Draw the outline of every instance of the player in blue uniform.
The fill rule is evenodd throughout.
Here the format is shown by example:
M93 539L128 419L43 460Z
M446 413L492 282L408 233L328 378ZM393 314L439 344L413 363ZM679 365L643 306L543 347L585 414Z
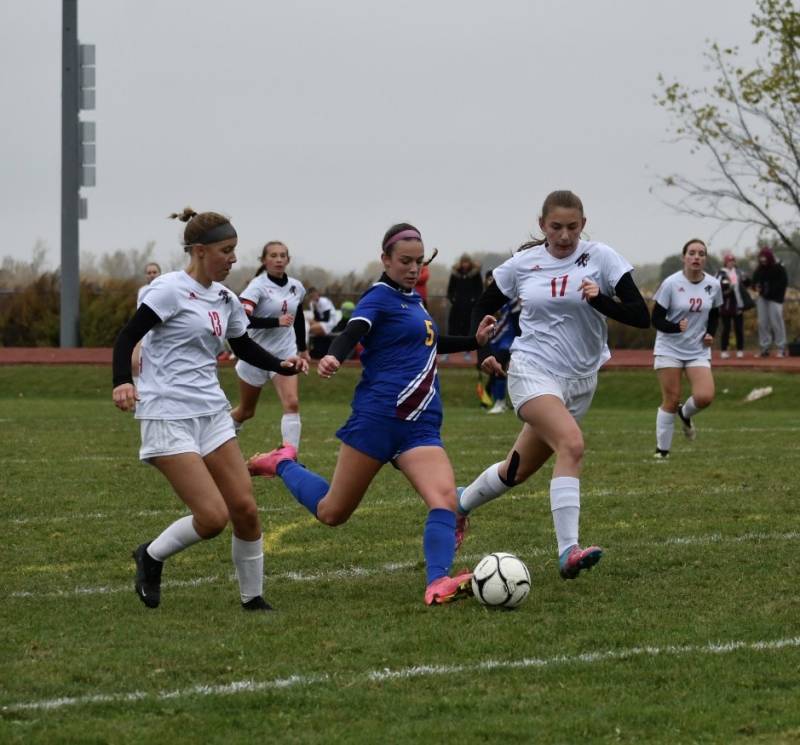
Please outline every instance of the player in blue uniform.
M503 369L507 370L511 355L510 348L515 338L520 334L519 319L521 308L521 301L517 298L506 303L497 313L497 321L494 334L488 348L489 353L496 359ZM487 413L492 414L503 413L509 409L506 403L507 381L506 376L491 373L485 390L493 400L493 404ZM492 272L488 270L485 281L487 287L494 282Z
M420 232L407 222L393 226L382 239L383 276L361 297L345 330L333 341L328 355L319 360L318 373L326 379L333 375L360 340L365 350L361 353L362 377L355 390L351 416L336 434L342 442L331 483L296 462L295 449L288 445L249 459L250 473L271 477L277 474L297 500L322 523L333 526L346 522L360 503L374 477L385 463L391 461L407 478L429 508L423 536L423 547L427 569L425 600L427 605L442 604L470 593L471 572L449 576L456 548L456 499L454 474L440 437L442 410L437 373L437 354L473 350L489 341L496 319L487 315L481 322L474 337L439 337L436 325L414 287L424 260L424 248Z

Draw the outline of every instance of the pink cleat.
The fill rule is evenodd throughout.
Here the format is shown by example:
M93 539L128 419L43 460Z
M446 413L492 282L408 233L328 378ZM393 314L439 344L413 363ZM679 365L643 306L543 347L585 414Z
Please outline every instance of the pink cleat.
M453 577L445 576L439 578L433 581L427 586L425 594L425 601L426 605L438 605L447 603L473 595L471 583L472 577L472 572L466 571Z
M266 453L258 453L252 456L247 462L247 468L251 475L258 475L267 478L273 478L276 474L276 470L279 463L288 460L296 460L297 456L297 451L295 447L289 444L283 444L282 446Z
M566 580L571 579L575 579L582 570L588 570L600 561L603 555L603 550L597 546L591 546L583 550L577 543L562 553L559 560L559 569L561 577Z

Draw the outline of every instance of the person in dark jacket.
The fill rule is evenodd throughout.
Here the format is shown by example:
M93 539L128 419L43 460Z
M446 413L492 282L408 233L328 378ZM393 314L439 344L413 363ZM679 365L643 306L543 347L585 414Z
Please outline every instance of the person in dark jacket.
M726 359L730 356L728 350L731 326L733 326L736 343L736 358L742 358L744 354L743 312L750 309L755 305L746 288L747 279L736 264L735 256L730 252L726 252L723 257L724 266L717 272L716 277L720 282L723 301L720 312L722 322L721 345L721 358Z
M483 290L483 283L480 271L480 264L473 261L469 254L465 253L453 267L448 283L447 296L451 305L448 322L448 334L452 335L463 336L469 335L472 309Z
M776 345L778 358L786 354L786 335L783 314L783 304L788 282L787 272L783 265L777 260L771 248L763 247L758 254L758 265L753 275L752 282L758 293L757 306L760 356L765 357L769 356L771 344Z

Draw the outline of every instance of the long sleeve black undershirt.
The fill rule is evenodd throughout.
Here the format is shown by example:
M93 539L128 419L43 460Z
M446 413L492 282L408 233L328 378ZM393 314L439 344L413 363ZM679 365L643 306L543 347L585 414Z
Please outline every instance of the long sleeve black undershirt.
M112 371L114 387L127 383L132 383L131 358L134 347L149 331L161 321L157 314L148 306L143 303L118 335L113 348ZM269 370L282 375L293 375L297 373L292 369L282 368L280 364L281 360L265 351L246 334L229 340L231 348L239 358L262 369Z
M294 330L296 339L296 343L298 351L303 352L307 350L306 326L302 303L298 305L294 319Z
M279 327L279 318L275 317L264 317L252 315L248 315L249 324L247 328L270 329Z
M619 298L619 302L600 292L597 297L588 301L593 308L609 318L630 326L646 329L650 327L650 315L644 300L630 273L626 273L619 280L614 289L615 295Z
M667 310L656 301L652 313L652 326L663 333L671 334L678 333L681 331L679 324L668 321L666 317L667 315Z
M328 354L333 355L340 363L349 358L353 350L363 336L369 332L371 325L364 319L355 319L350 321L342 332L333 339L329 348ZM479 347L475 336L439 336L437 343L437 352L444 354L475 350Z
M678 323L669 322L666 317L667 311L664 307L657 303L655 303L652 314L652 325L659 331L670 334L680 333L680 327ZM709 335L714 336L718 327L719 317L719 307L714 307L709 312L706 331Z
M298 351L306 351L307 347L305 327L305 318L303 314L302 305L299 305L295 314L293 324ZM250 315L248 316L249 324L248 328L269 329L280 327L280 319L275 317L265 317Z

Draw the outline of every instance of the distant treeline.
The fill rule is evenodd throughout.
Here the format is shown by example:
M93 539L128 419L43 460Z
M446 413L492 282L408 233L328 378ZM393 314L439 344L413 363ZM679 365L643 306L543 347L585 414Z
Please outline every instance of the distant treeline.
M60 330L60 280L58 271L42 271L46 251L41 244L34 248L31 262L20 262L5 258L0 266L0 346L58 346ZM80 341L84 347L107 347L112 345L119 331L135 311L136 291L144 282L143 272L145 264L152 259L153 246L149 243L144 250L118 251L96 260L82 258L82 277L80 293ZM375 261L366 265L362 271L337 275L325 269L299 264L290 266L290 272L307 287L316 286L338 306L346 300L357 301L360 296L381 274L381 262ZM430 267L431 275L428 285L430 311L441 331L445 333L448 307L446 292L451 266L436 260ZM638 266L633 274L645 297L649 299L662 279L681 268L681 255L673 255L658 264ZM609 321L609 343L616 348L647 348L653 345L655 331L635 329ZM800 330L800 292L790 289L785 310L787 331L792 339ZM233 291L240 292L255 273L257 266L238 266L226 282ZM788 270L791 285L796 288L800 283L800 256L787 252L777 251ZM472 254L484 271L495 267L508 258L508 254L484 252ZM745 332L751 346L756 342L755 311L746 314ZM753 258L742 257L738 263L745 273L750 273L754 265ZM712 275L720 265L720 260L712 254L707 269ZM177 267L163 267L167 271Z

